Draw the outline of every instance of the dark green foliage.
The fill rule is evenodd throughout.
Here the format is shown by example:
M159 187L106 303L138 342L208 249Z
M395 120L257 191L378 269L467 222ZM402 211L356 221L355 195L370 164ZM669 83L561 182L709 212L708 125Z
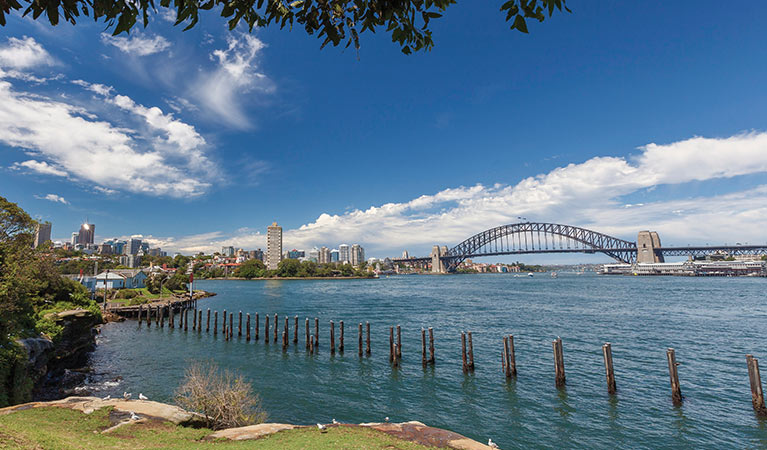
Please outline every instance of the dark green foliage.
M308 35L315 35L322 40L322 47L328 44L360 47L360 34L369 31L385 30L407 55L414 51L431 49L434 44L429 21L439 18L457 0L294 0L159 0L159 7L176 10L176 25L184 25L187 31L199 21L199 10L216 10L227 20L230 30L242 23L251 31L256 27L276 26L291 29L295 26L303 28ZM104 23L113 34L128 33L138 21L145 27L149 24L149 16L158 12L154 0L119 1L115 0L0 0L0 25L6 25L6 14L23 10L23 15L31 14L33 20L45 15L51 25L57 25L61 19L72 24L82 15ZM528 33L526 18L542 21L556 11L568 10L564 0L507 0L500 8L513 29Z
M246 261L242 263L235 273L235 277L236 276L248 279L256 278L260 278L264 276L266 269L264 263L260 260L256 259L252 259Z
M30 379L27 374L26 368L27 360L25 351L19 345L14 342L5 342L0 345L0 407L26 402L31 399L32 384Z

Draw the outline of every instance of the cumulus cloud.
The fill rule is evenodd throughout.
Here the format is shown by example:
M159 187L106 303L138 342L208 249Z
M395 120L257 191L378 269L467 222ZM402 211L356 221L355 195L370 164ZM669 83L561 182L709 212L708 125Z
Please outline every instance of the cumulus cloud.
M250 124L245 111L242 94L255 92L268 93L275 91L272 81L258 67L258 57L265 44L257 38L248 34L239 34L227 36L227 48L214 50L210 57L217 65L215 71L202 73L192 90L192 94L202 107L216 115L220 121L238 128L247 128Z
M47 200L52 202L56 202L68 205L69 203L65 198L56 194L46 194L48 195L41 196L35 195L34 197L38 199Z
M138 32L133 35L128 37L120 36L113 36L106 34L101 34L101 40L104 44L113 46L125 53L134 56L146 56L161 52L169 48L171 45L165 38L159 35L150 36L146 36Z
M4 44L0 46L0 69L21 70L31 69L36 67L53 65L55 61L51 55L33 38L25 36L22 38L9 37Z
M29 160L21 162L16 162L10 168L16 170L27 169L41 174L59 176L63 177L67 176L67 172L60 168L49 164L44 161Z
M632 240L640 229L659 230L663 241L686 245L692 237L698 242L764 242L763 224L767 221L767 181L744 191L692 198L636 202L627 207L620 197L641 192L658 185L680 185L688 182L767 173L767 133L752 132L725 138L693 138L665 145L652 144L642 147L634 158L596 157L580 163L569 164L546 173L524 179L513 185L474 186L451 188L429 195L423 195L406 202L385 204L339 214L322 214L312 222L284 232L285 247L307 249L315 246L359 242L373 255L396 255L406 248L413 254L427 254L432 244L454 245L468 237L493 226L517 222L520 215L535 221L557 222L581 226ZM244 231L228 235L220 232L207 235L205 241L189 237L167 241L167 246L184 251L215 251L225 244L247 248L264 247L265 241L263 234Z

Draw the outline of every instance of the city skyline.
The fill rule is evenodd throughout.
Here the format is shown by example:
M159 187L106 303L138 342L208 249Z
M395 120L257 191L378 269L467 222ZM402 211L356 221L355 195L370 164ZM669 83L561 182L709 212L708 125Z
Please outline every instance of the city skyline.
M84 23L49 34L27 19L11 17L0 45L0 188L4 195L41 220L53 223L52 239L68 241L86 215L97 225L95 240L139 234L154 247L185 254L210 253L228 245L247 249L266 248L266 226L279 217L286 246L306 249L334 242L360 242L375 256L427 255L433 245L453 246L476 232L517 221L517 217L576 225L632 240L640 229L656 229L670 245L765 241L761 225L767 218L767 131L762 82L767 72L760 44L767 34L755 21L767 11L760 3L722 14L716 24L678 4L648 6L621 4L606 8L587 3L530 30L530 36L509 32L493 5L458 5L436 26L434 51L405 57L385 38L365 36L358 56L329 47L319 52L315 39L265 28L252 34L227 31L214 17L185 34L161 20L127 38L102 35L99 25ZM183 86L158 76L159 71L196 74ZM569 256L535 257L530 262L573 262ZM34 119L40 110L62 119L55 125ZM218 98L208 94L213 81L228 88ZM70 57L73 47L97 56L91 60ZM607 257L578 255L579 262L608 261ZM341 182L319 183L318 173L330 175ZM676 15L689 17L684 23L670 19ZM72 136L54 142L44 136ZM728 67L739 67L735 78Z

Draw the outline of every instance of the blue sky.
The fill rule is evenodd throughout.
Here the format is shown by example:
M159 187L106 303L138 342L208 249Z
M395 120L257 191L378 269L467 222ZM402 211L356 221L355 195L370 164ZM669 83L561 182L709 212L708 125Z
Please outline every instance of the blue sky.
M0 35L0 193L39 218L52 221L54 238L66 239L86 217L97 226L97 239L140 234L171 251L215 250L224 245L263 249L265 227L275 220L286 228L285 246L302 248L360 242L372 256L427 253L433 243L452 245L474 233L521 217L584 226L633 240L640 229L657 229L665 243L767 241L762 225L767 217L767 104L764 18L767 6L755 2L724 9L720 3L574 1L567 4L574 11L531 26L529 36L508 29L497 2L461 2L432 24L436 45L432 52L404 56L385 33L363 35L361 51L326 47L300 30L289 32L275 28L230 32L216 14L204 14L198 27L185 33L158 14L150 27L116 39L102 33L104 27L83 19L76 27L12 18Z

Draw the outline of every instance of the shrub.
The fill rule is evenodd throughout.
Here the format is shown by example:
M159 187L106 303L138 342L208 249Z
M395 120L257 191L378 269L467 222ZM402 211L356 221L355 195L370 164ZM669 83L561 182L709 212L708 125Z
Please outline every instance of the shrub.
M241 374L236 374L229 370L222 370L212 362L195 362L186 369L184 382L177 391L176 399L180 406L188 410L202 413L206 418L206 423L209 428L218 429L237 427L261 423L266 420L267 414L262 408L259 396L253 392L251 385L244 380Z
M0 407L26 402L30 400L31 396L32 383L26 371L27 357L25 352L20 346L13 342L6 341L0 345Z

